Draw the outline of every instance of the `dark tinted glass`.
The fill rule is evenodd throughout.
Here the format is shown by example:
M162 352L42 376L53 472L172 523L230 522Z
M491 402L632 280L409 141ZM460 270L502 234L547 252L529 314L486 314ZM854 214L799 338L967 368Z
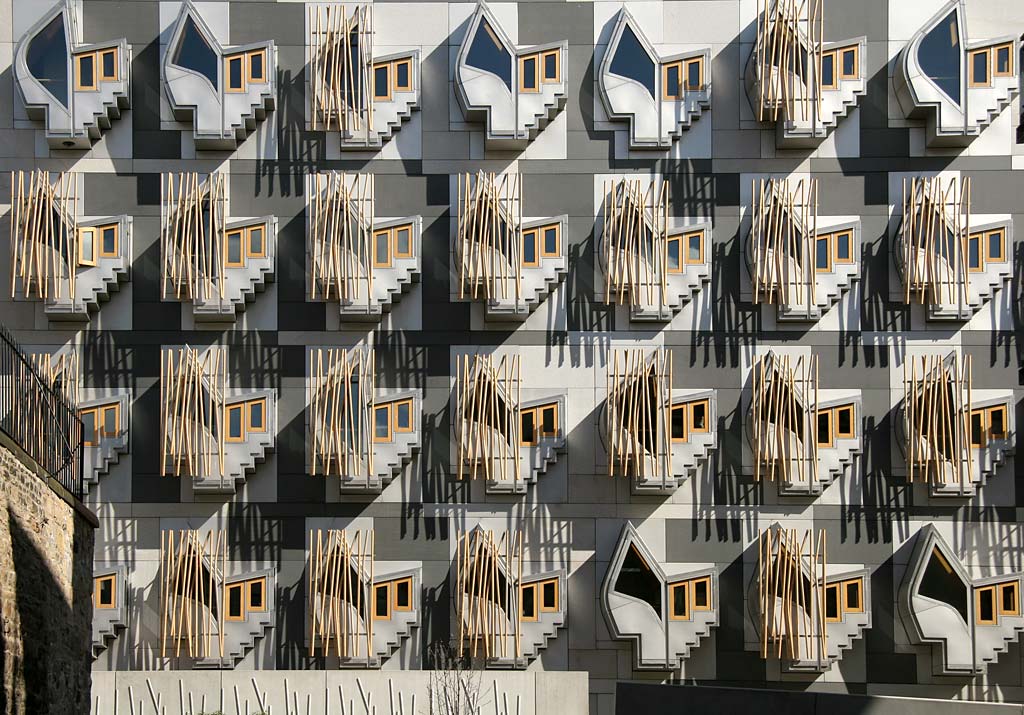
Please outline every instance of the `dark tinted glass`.
M544 608L552 609L557 607L556 598L556 582L552 581L543 584L542 600L542 604Z
M375 260L377 264L387 264L389 261L389 232L380 232L375 235Z
M109 579L104 579L100 581L99 592L99 601L103 604L113 604L113 580Z
M1016 591L1016 584L1012 584L1010 585L1001 587L1001 610L1005 612L1012 612L1016 611L1017 604Z
M983 425L982 413L972 413L970 417L971 431L971 443L977 445L982 442Z
M263 54L258 52L250 55L250 73L253 80L262 80L264 76L263 61Z
M534 57L523 59L522 66L523 75L522 80L522 85L524 89L537 89L537 59Z
M700 73L700 63L696 62L690 62L687 66L687 89L696 90L700 89L701 84Z
M837 247L836 248L836 252L838 257L843 260L848 260L851 255L851 234L843 232L843 233L836 234L835 238Z
M399 87L410 87L410 79L409 75L410 71L410 63L402 62L395 66L396 78L396 85Z
M701 259L702 242L700 234L693 234L688 237L688 261L693 262L700 261Z
M232 586L228 588L228 615L233 618L240 618L243 612L242 603L242 587L240 586Z
M264 412L264 405L262 401L255 401L249 405L250 414L249 417L249 421L254 429L262 429L264 421L263 410Z
M645 87L653 99L655 95L655 64L643 46L630 26L626 24L624 28L610 66L610 72L637 81Z
M1007 47L1001 47L996 50L996 59L995 63L996 67L995 71L1001 74L1006 74L1010 72L1010 49Z
M685 439L685 408L674 408L671 412L671 435L672 439Z
M83 439L92 442L98 442L96 431L97 431L95 412L87 411L80 414L83 424Z
M379 617L387 617L389 612L389 604L388 602L389 590L386 585L380 585L375 587L374 591L375 595L375 614Z
M481 20L466 58L466 64L477 69L492 73L499 77L510 91L512 90L512 57L508 50L500 44L497 36L485 20Z
M263 603L264 599L263 594L263 582L260 580L252 582L249 586L250 590L250 607L258 609L263 608Z
M978 608L979 610L977 618L981 621L994 621L995 615L994 590L987 588L978 592Z
M396 423L400 429L409 429L411 426L411 407L409 403L403 402L396 405Z
M555 408L551 407L541 409L541 428L544 433L549 434L556 432Z
M834 586L828 586L825 591L825 612L826 618L835 619L839 617L839 608L838 587Z
M396 605L402 608L406 608L410 606L410 582L406 581L401 581L396 584L396 595L395 597Z
M988 52L980 52L972 55L972 75L974 83L988 83Z
M389 423L389 411L387 407L379 407L375 409L375 437L387 439L389 433L390 426Z
M835 54L826 54L822 56L822 84L825 86L832 86L836 84L835 79Z
M1002 258L1002 237L1000 232L990 232L988 235L988 258L991 259L997 260Z
M218 87L217 74L218 56L205 39L191 16L188 16L177 49L172 60L175 65L195 72L207 78L214 87Z
M527 264L531 264L537 262L537 249L536 232L531 231L523 234L523 254L522 261Z
M106 52L101 55L102 69L102 76L107 77L113 77L115 74L115 52Z
M537 614L536 592L536 588L531 586L522 589L522 616L525 618L535 618Z
M532 443L536 440L535 429L536 431L535 414L533 411L526 411L521 414L521 441L527 443Z
M26 53L26 62L30 74L66 108L68 104L68 72L67 68L68 56L64 24L64 16L61 12L41 31L30 40Z
M816 260L815 264L817 269L827 270L829 267L829 246L830 242L827 237L821 237L816 240Z
M846 594L845 598L847 606L852 609L860 609L860 583L855 581L846 584Z
M1000 408L989 412L990 431L993 436L1001 436L1005 434L1004 413Z
M544 230L544 252L548 254L556 254L558 251L557 228L548 228Z
M242 435L242 409L228 409L229 421L229 425L228 429L230 438L240 438Z
M662 592L662 586L660 580L648 567L634 546L630 546L615 583L615 590L619 593L637 598L649 604L657 615L661 618Z
M545 79L553 80L557 78L557 68L558 56L555 54L549 54L544 57L543 71Z
M968 260L970 268L980 268L980 237L975 236L969 239L968 244Z
M846 50L842 52L842 76L849 77L855 74L856 70L856 52L853 50Z
M91 87L96 85L95 76L94 55L85 55L77 58L79 69L79 84L83 87Z
M263 228L254 228L249 231L249 253L262 255L263 251Z
M687 613L687 588L685 584L678 584L672 591L672 612L675 617L686 617Z
M666 68L665 82L666 86L664 90L665 97L676 97L680 96L680 69L678 65L671 65Z
M229 232L227 239L227 259L228 263L240 263L242 260L242 250L241 239L242 237L240 232Z
M852 410L846 409L837 410L837 431L844 434L850 434L852 431Z
M831 434L829 412L825 412L823 413L819 413L817 419L817 442L820 444L827 444L831 442Z
M411 251L411 231L407 228L401 228L396 230L395 250L397 254L408 255Z
M243 57L235 57L229 59L228 63L229 75L229 79L228 86L233 89L240 89L243 85Z
M967 622L967 588L957 574L939 557L937 549L934 549L930 558L918 590L921 595L950 605L958 612L965 623Z
M960 106L961 84L960 57L961 53L959 43L958 12L955 8L928 33L923 37L918 50L918 61L922 70L956 105Z
M703 430L707 428L707 411L706 406L703 402L693 405L692 412L692 429Z
M681 239L669 240L667 250L668 270L678 270L681 264L681 247L680 249Z
M109 436L114 436L118 433L117 416L117 410L113 408L108 408L103 411L103 433Z
M709 587L709 581L703 579L693 583L694 592L693 601L695 606L704 608L709 606L709 595L708 591Z
M374 94L375 98L383 97L387 97L389 92L388 68L387 65L375 68L374 73Z
M110 254L116 252L116 231L114 227L109 227L102 230L102 249L103 253Z

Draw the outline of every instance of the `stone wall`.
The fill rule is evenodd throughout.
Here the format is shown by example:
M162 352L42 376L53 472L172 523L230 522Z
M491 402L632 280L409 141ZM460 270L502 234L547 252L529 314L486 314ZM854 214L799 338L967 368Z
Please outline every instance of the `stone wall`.
M0 713L17 715L51 713L65 715L88 712L89 703L90 630L92 615L92 554L94 546L94 524L83 508L76 509L41 478L30 461L9 449L5 438L0 434L0 608L3 614L0 653L2 660L3 688L0 692Z

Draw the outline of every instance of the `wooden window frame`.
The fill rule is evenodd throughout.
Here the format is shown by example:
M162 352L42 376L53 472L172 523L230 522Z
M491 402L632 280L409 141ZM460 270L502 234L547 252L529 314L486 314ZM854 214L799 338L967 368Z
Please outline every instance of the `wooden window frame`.
M414 431L413 402L412 398L407 398L392 402L392 433L406 434ZM398 423L398 407L402 405L408 405L409 409L409 426L403 429Z
M832 246L832 260L833 264L850 264L854 263L853 237L853 233L852 229L842 229L831 234ZM843 259L839 255L839 236L845 235L848 237L849 257Z
M245 612L267 612L267 578L264 576L245 581ZM262 600L260 606L254 606L252 596L253 586L258 583L262 585Z
M688 442L689 433L690 409L690 403L685 403L672 404L669 409L669 427L670 439L672 443L676 444ZM677 411L682 412L683 437L674 437L671 430L673 419L673 414Z
M680 248L686 251L680 255L681 259L681 265L702 265L705 261L705 230L693 231L682 233L683 243ZM689 256L690 239L696 236L700 239L700 255L699 260L691 260Z
M997 592L995 584L974 588L974 602L975 610L974 619L976 625L996 625L998 622L999 609L999 604L997 600ZM982 594L990 591L992 600L992 619L981 619L981 602Z
M246 439L246 430L247 416L246 401L225 405L224 416L224 436L225 442L232 443L243 443ZM241 412L239 423L241 427L241 434L237 437L231 436L231 414L235 409Z
M968 51L968 88L983 88L992 86L992 56L991 47ZM983 82L977 82L975 78L975 72L974 57L981 54L985 54L986 68L986 80Z
M372 613L372 620L376 621L391 620L391 609L392 603L391 582L389 581L378 583L374 583L372 590L372 601L371 605ZM377 594L378 589L386 589L386 595L385 602L387 605L387 611L386 615L379 615L377 607L378 603Z
M833 418L833 430L834 438L843 439L850 439L855 437L856 433L856 426L855 421L856 411L853 404L851 404L834 407L835 414ZM850 423L851 431L847 433L841 432L839 428L839 413L845 411L850 411Z
M987 444L987 434L988 430L987 423L987 410L983 408L971 410L968 416L968 436L971 448L984 448ZM973 436L973 422L976 416L980 421L979 438L981 442L975 442Z
M265 258L267 255L267 233L265 224L256 224L251 226L246 227L244 231L244 254L246 258ZM252 235L254 231L263 231L262 250L258 252L252 250Z
M120 246L119 227L119 223L113 223L100 226L90 227L96 230L94 234L97 238L96 243L97 250L96 255L101 258L116 258L120 256L119 250ZM104 251L102 238L103 234L107 230L114 230L114 248L113 252L108 252Z
M541 82L544 84L561 83L561 49L554 49L541 52L540 57L540 66ZM553 56L555 59L555 77L546 77L545 70L546 65L545 61L548 56Z
M85 52L74 55L74 87L75 91L98 91L99 79L98 52ZM81 61L87 58L91 59L93 68L93 73L92 84L88 85L83 84L81 80L82 76L81 67Z
M392 62L381 62L372 64L372 73L371 92L374 101L391 101L392 97L393 71ZM386 84L387 92L384 96L377 94L377 90L376 75L377 71L383 69L387 72Z
M268 82L267 71L267 65L266 48L263 48L246 52L245 57L245 76L247 84L265 84ZM252 58L258 55L262 57L262 69L263 73L262 78L254 78L252 71Z
M531 582L533 583L521 584L519 588L519 614L521 622L536 622L540 620L540 595L538 586L538 582ZM524 614L523 605L525 601L524 594L528 590L534 591L533 602L534 609L532 617Z
M400 91L405 92L413 90L412 63L412 58L405 58L394 61L392 71L393 87L393 91ZM407 65L408 69L408 77L409 83L406 85L400 85L398 82L398 67L402 65Z
M393 599L392 606L392 611L397 612L411 612L413 609L413 590L412 577L406 577L392 581L392 595ZM398 586L403 583L408 585L409 603L405 606L401 606L398 602Z
M388 402L384 403L377 403L373 405L372 426L373 444L389 444L393 442L393 433L392 429L393 415L393 403ZM387 423L388 433L386 438L377 436L377 420L376 416L378 410L386 410L387 414L386 425Z
M117 600L117 574L108 574L94 578L94 608L100 610L107 610L116 608ZM100 584L108 581L111 585L111 601L108 603L100 600L101 591Z
M686 433L688 438L690 434L706 434L710 432L710 401L708 397L703 399L695 400L685 403L686 407ZM695 408L699 405L703 405L706 415L705 428L698 428L694 426L694 419L693 415Z
M541 78L540 55L538 52L533 54L520 56L518 59L518 85L520 93L529 94L539 93L541 90ZM525 63L530 60L534 61L534 88L527 88L524 83L525 71Z
M101 439L106 438L117 438L121 433L121 406L119 400L118 402L110 403L103 405L99 405L95 408L97 411L97 421L96 419L97 432ZM114 410L115 418L115 431L113 435L106 432L105 425L105 415L108 410Z
M534 408L537 414L535 434L539 437L557 438L560 432L559 423L559 409L557 401L537 406ZM554 410L554 432L546 432L543 428L543 415L546 410Z
M983 241L983 249L982 254L984 262L1003 263L1007 261L1006 240L1006 231L1004 227L982 231ZM993 234L999 234L999 240L1000 252L998 258L992 258L988 250L989 246L988 238Z
M967 245L965 253L965 261L967 265L967 269L969 273L981 273L985 271L985 256L987 232L976 232L968 235L967 240ZM978 265L973 267L970 263L970 243L977 240L978 248Z
M539 613L550 613L559 611L560 593L560 582L558 578L550 578L540 582L537 584L540 597L539 600ZM549 584L552 584L554 588L554 604L551 606L546 606L544 598L544 587Z
M372 231L372 259L374 268L388 268L392 266L392 229L390 228L376 229ZM387 248L387 258L386 262L382 262L378 261L377 242L380 235L384 235L384 244Z
M97 227L93 226L88 226L84 227L80 227L78 232L77 261L78 266L84 266L95 267L97 264L97 254L98 250L96 237L97 235ZM87 234L91 237L88 243L92 248L91 257L86 259L83 249L86 244L85 237Z
M540 227L531 227L520 231L520 250L521 248L520 262L522 267L539 267L541 255L540 236ZM526 254L525 249L527 237L528 234L532 234L534 242L534 262L528 262L525 258Z
M859 45L854 45L849 47L837 48L837 53L836 76L838 81L855 79L859 79L860 75L859 68ZM852 74L846 74L843 70L843 57L847 52L852 52L854 59L854 65Z
M863 613L865 605L864 602L864 593L863 578L859 577L858 578L848 579L841 582L842 613ZM858 607L850 606L848 598L848 591L847 590L850 585L856 585L858 596Z
M985 409L985 413L983 427L984 434L987 440L996 439L1006 439L1007 435L1006 429L1008 414L1007 406L1004 404L989 407ZM997 412L1002 412L1002 422L1004 431L997 436L992 431L992 415Z
M413 233L411 224L402 224L390 228L392 245L391 246L391 259L405 258L412 258L414 254L413 251ZM408 252L399 252L398 247L398 233L403 230L408 231L409 235Z
M244 228L233 228L225 231L224 236L224 266L229 268L242 267L246 266L246 232ZM235 262L230 260L230 253L229 246L232 235L238 235L239 247L239 261Z
M246 606L248 594L247 581L239 581L232 583L226 584L224 596L224 616L226 621L231 622L240 622L246 620ZM231 598L230 594L234 589L240 592L239 602L241 611L240 615L234 616L230 612L231 604Z
M833 272L835 244L833 233L826 233L824 234L819 234L815 236L814 256L814 269L815 273L829 273ZM818 252L817 246L820 241L826 242L826 254L828 261L827 267L823 268L819 267L817 262Z
M1004 615L1011 616L1021 616L1019 582L1015 580L997 584L997 611L1000 616ZM1012 610L1004 609L1003 604L1003 592L1008 589L1012 589L1014 598L1014 607Z
M832 71L832 83L826 84L823 80L821 83L821 88L831 90L837 89L839 85L839 51L835 49L823 53L821 59L822 67L826 57L830 57L832 60L833 73ZM819 68L819 75L823 73L821 65Z
M843 615L843 595L840 583L830 583L825 586L824 602L825 604L824 617L826 623L837 623L842 621ZM834 617L829 617L827 609L828 593L831 589L835 592L836 614Z
M1013 43L1002 43L998 45L995 45L991 48L992 52L991 77L1014 77L1015 59L1013 49ZM1009 60L1008 63L1008 71L1004 72L998 71L998 51L1006 48Z
M561 223L555 223L537 227L538 253L539 258L556 258L561 256ZM556 246L554 252L547 252L545 245L545 235L548 230L555 230Z
M224 56L224 93L243 93L247 91L246 86L247 65L245 53ZM241 84L236 87L231 85L231 77L230 66L233 61L238 61L240 64L240 70L239 75L241 79Z
M113 47L97 51L98 82L114 81L118 81L119 77L119 52L117 47ZM103 58L108 55L113 55L114 59L113 64L113 75L108 75L104 74L103 69Z
M689 621L692 617L692 606L691 602L692 594L690 581L682 581L669 584L668 591L668 610L669 620L676 621ZM684 600L686 611L683 615L678 615L675 611L675 591L680 588L684 589Z
M665 270L666 274L674 275L683 273L685 264L686 257L684 251L683 234L677 234L668 237L666 243L666 265ZM678 266L673 268L668 263L668 254L672 243L678 243Z
M691 601L690 605L691 611L708 611L712 610L711 601L712 603L712 585L710 575L696 578L690 580ZM697 604L696 598L697 584L702 583L706 583L707 602L703 604Z
M677 101L683 98L684 92L683 63L681 59L661 64L662 72L662 101ZM677 68L679 81L673 89L675 93L670 93L668 77L670 68Z
M539 410L535 407L530 408L520 409L520 446L535 446L539 444L540 436L540 428L538 420L539 416ZM527 441L523 435L523 418L527 415L533 415L533 433L534 437L533 441Z
M680 77L680 83L682 90L682 94L689 92L703 91L706 86L705 77L704 58L702 56L684 60L682 70ZM694 87L689 84L689 67L693 64L697 64L699 69L699 82L698 86Z
M245 402L245 433L265 433L267 430L267 403L266 396L254 399ZM253 426L252 418L252 407L257 404L261 404L263 417L262 422L262 426L258 428Z
M814 425L815 435L815 443L818 448L832 448L835 443L835 417L833 409L824 409L818 411L816 417ZM818 421L823 418L827 419L828 423L828 442L822 442L819 436Z
M99 446L102 437L101 433L102 431L99 425L99 407L80 408L78 414L80 420L84 421L84 416L88 414L93 414L93 428L92 435L87 436L83 433L82 445L88 447Z

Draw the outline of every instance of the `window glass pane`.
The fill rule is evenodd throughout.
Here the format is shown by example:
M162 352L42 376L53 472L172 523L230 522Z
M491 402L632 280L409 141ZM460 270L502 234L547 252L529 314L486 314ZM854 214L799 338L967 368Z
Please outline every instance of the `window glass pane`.
M522 589L522 614L523 618L535 618L537 614L536 593L536 589L533 584Z
M395 586L396 592L395 599L397 607L408 608L411 606L411 583L406 580L396 582Z
M400 429L406 430L411 428L411 404L408 402L403 402L396 405L396 423Z
M388 439L390 433L389 418L389 406L383 406L381 407L376 407L374 411L375 418L374 421L374 434L376 438L383 439Z
M988 51L979 52L972 53L971 57L972 67L972 79L974 83L988 83Z
M1003 436L1005 432L1004 418L1005 414L1003 410L997 408L989 412L990 433L994 436Z
M83 261L95 262L95 247L94 245L95 233L93 229L87 229L80 232L80 254Z
M707 405L703 402L692 404L691 417L691 427L695 430L703 430L707 429Z
M228 84L229 88L236 89L242 88L243 84L243 58L239 56L228 59Z
M521 412L521 442L533 444L536 440L536 435L535 412L531 410Z
M997 48L996 53L995 71L1000 74L1010 74L1010 47L1003 47Z
M979 606L978 620L983 621L991 621L995 619L994 608L994 589L986 588L978 591L978 608Z
M508 89L512 91L512 56L506 48L501 45L497 36L486 21L482 20L479 25L476 33L467 55L466 64L477 69L492 73L502 80Z
M967 587L936 548L934 548L918 590L920 595L946 603L951 606L958 612L965 623L967 622Z
M644 601L649 604L656 614L661 618L662 590L662 583L659 579L650 569L635 547L631 546L624 560L614 586L615 591Z
M523 251L522 262L525 264L532 264L537 262L537 235L535 231L523 232Z
M374 234L374 242L375 262L379 265L386 265L390 264L389 231L382 231Z
M837 257L841 260L849 260L851 256L851 234L848 232L843 232L835 235Z
M249 607L256 609L263 609L263 581L261 579L250 582L249 587Z
M686 433L685 414L686 414L684 405L671 409L671 439L685 439Z
M835 77L835 55L831 53L827 53L822 56L822 84L825 86L832 86L836 84Z
M1005 612L1015 612L1017 609L1016 584L1009 584L1001 586L1001 610Z
M91 87L96 85L95 76L94 55L89 54L80 56L77 58L79 69L79 76L78 80L81 87Z
M817 417L817 440L818 444L829 444L831 441L831 435L830 412L820 412Z
M847 607L853 609L858 609L861 607L860 602L860 585L858 581L854 581L846 583L846 593L845 597Z
M102 578L99 582L99 602L104 605L108 604L112 605L114 600L113 593L113 589L114 583L113 579L107 578Z
M692 263L695 262L700 262L702 258L702 236L699 234L691 234L688 238L688 251L687 260Z
M411 230L408 228L400 228L396 230L395 248L396 254L406 256L411 255Z
M263 429L264 425L264 402L260 400L249 403L249 424L255 429Z
M842 51L842 76L849 77L855 74L856 70L856 51L851 49Z
M630 26L626 25L623 30L617 49L610 65L610 72L633 80L644 86L652 98L655 96L655 64Z
M389 84L389 70L387 64L374 68L374 98L384 98L388 97L390 89Z
M101 54L101 76L107 78L111 78L116 76L115 65L116 55L116 51L106 51Z
M102 252L105 254L115 254L117 251L116 228L112 227L107 227L102 230Z
M103 431L106 436L116 436L119 431L117 421L117 407L108 407L103 410Z
M1002 236L1001 232L996 231L988 233L988 258L992 260L1002 260Z
M980 236L972 236L968 242L968 263L970 268L980 268Z
M229 437L237 439L242 437L243 432L242 417L242 408L239 406L228 408L228 431Z
M249 55L250 71L251 78L258 81L264 79L264 56L263 52L255 52Z
M395 65L396 79L395 83L397 87L404 88L411 87L410 72L410 62L401 62Z
M687 617L688 597L686 583L673 586L672 591L672 614L676 617Z
M958 106L960 105L961 81L958 12L955 8L923 37L918 49L918 60L924 74Z
M666 67L664 95L668 97L676 97L680 96L680 68L678 64L671 64Z
M553 581L547 581L542 586L542 608L551 609L557 608L556 597L556 588L557 582Z
M544 434L553 434L557 431L556 420L556 408L552 407L547 407L541 410L541 429Z
M524 89L537 89L537 57L529 57L522 60L522 71L523 75L521 79L521 84Z
M668 240L667 251L668 270L678 272L680 268L682 259L680 254L681 252L681 239L677 238Z
M700 76L701 72L701 63L697 61L692 61L687 64L687 89L694 90L699 90L701 87L701 80Z
M703 608L709 606L709 595L708 591L709 585L709 580L702 579L693 583L694 595L694 605Z
M68 54L64 24L64 15L62 11L51 22L30 40L26 53L26 64L31 75L64 106L68 106L68 77L67 70Z
M839 606L838 587L832 586L827 586L825 592L825 616L829 619L839 619Z
M544 245L543 252L548 255L557 255L558 251L558 229L554 227L549 227L544 230Z
M181 67L195 72L207 78L214 87L218 87L217 76L218 55L206 41L190 15L186 21L177 49L173 58L173 63Z
M979 411L971 414L970 420L971 424L971 441L972 445L980 445L982 440L983 426L982 414Z
M816 249L815 268L822 270L828 270L830 266L830 259L829 252L830 241L828 236L816 238Z
M388 604L389 589L387 584L383 584L375 586L375 616L385 618L389 616L389 602Z
M83 423L83 440L94 443L98 442L96 419L96 413L92 410L80 412L80 416Z
M249 229L249 253L256 256L262 256L264 252L263 239L264 228L260 227Z
M242 584L228 586L228 616L234 618L241 618L243 612L242 595Z
M238 264L242 262L242 248L241 241L242 237L241 232L234 231L227 234L227 262L230 264Z
M557 64L558 62L558 55L555 53L549 53L544 56L543 61L543 68L544 78L550 80L556 80L558 76Z
M852 409L841 409L837 411L837 431L842 434L848 434L852 433Z

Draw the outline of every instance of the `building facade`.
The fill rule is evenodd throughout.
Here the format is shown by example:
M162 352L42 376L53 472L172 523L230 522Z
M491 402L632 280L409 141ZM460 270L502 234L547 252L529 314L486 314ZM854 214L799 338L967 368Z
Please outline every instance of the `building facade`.
M1014 452L1021 379L1018 241L1024 178L1020 63L1024 8L1009 0L450 2L1 0L0 201L4 202L1 320L58 380L76 385L85 432L86 502L99 518L94 559L93 710L108 713L140 693L165 705L187 691L201 709L286 711L282 698L389 702L391 712L415 712L455 678L473 678L482 702L509 711L613 713L619 680L1024 702L1020 649L1022 539Z

